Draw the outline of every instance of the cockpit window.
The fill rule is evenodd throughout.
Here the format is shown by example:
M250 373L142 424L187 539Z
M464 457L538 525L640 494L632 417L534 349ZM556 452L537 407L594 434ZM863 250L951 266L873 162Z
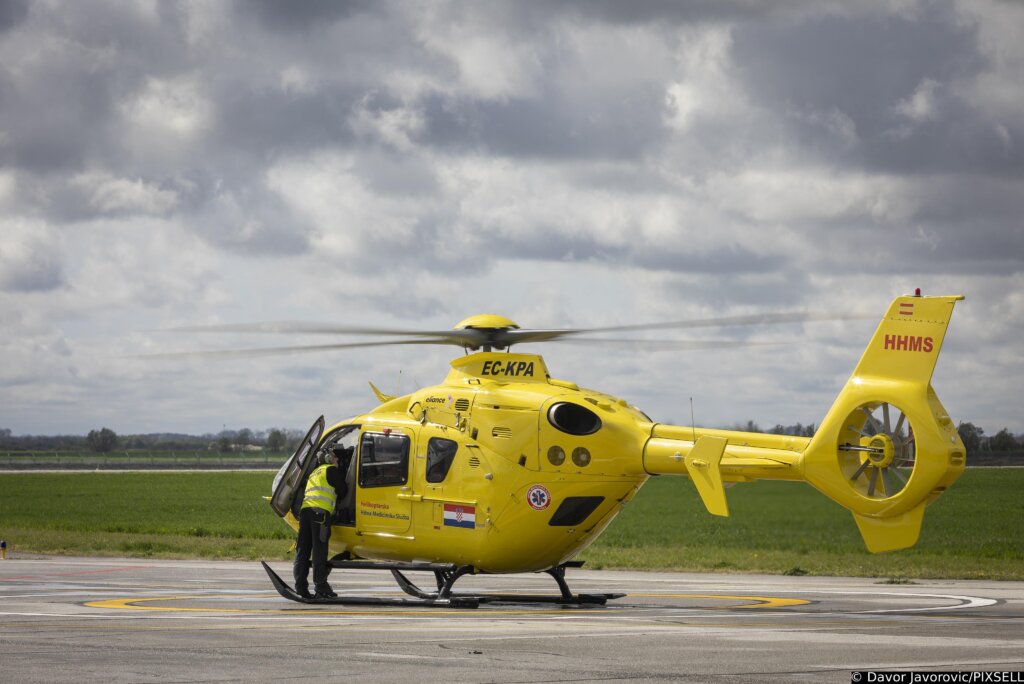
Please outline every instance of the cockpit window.
M566 402L560 402L552 405L548 411L548 419L551 425L563 432L573 435L581 436L593 434L601 428L602 424L600 418L592 411L582 406Z
M428 441L426 471L426 481L430 483L439 483L444 481L451 467L458 448L458 443L452 440L441 438L432 438Z

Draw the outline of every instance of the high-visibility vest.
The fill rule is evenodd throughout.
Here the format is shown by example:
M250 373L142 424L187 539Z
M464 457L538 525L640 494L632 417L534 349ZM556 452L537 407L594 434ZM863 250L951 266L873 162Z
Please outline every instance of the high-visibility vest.
M333 513L337 498L335 489L327 482L327 469L332 466L322 465L315 469L307 481L302 508L317 507Z

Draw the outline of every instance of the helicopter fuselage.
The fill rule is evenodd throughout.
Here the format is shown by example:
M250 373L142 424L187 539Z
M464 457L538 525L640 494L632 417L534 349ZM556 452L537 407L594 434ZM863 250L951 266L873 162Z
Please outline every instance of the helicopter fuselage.
M339 441L357 448L346 474L351 494L339 503L341 522L333 527L330 551L368 559L454 563L496 573L543 570L569 559L596 538L649 477L643 466L643 450L654 425L647 416L622 400L549 377L543 358L537 355L483 352L456 359L444 383L387 401L373 411L332 426L318 443L321 452Z

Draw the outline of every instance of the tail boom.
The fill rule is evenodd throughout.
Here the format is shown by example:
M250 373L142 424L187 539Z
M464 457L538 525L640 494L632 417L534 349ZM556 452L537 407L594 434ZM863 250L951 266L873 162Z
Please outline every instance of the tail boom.
M869 551L878 552L907 548L917 542L924 509L958 478L965 467L965 450L954 424L929 384L955 302L963 296L928 297L904 296L893 301L856 368L813 438L661 425L655 425L644 451L644 469L651 474L677 474L692 478L708 510L716 515L728 515L723 484L763 479L805 481L852 512Z

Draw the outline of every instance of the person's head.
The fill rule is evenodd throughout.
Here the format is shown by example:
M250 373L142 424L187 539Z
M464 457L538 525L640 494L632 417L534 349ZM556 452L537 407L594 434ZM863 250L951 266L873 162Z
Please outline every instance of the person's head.
M332 450L332 464L344 467L349 463L354 452L354 447L349 447L335 446Z

